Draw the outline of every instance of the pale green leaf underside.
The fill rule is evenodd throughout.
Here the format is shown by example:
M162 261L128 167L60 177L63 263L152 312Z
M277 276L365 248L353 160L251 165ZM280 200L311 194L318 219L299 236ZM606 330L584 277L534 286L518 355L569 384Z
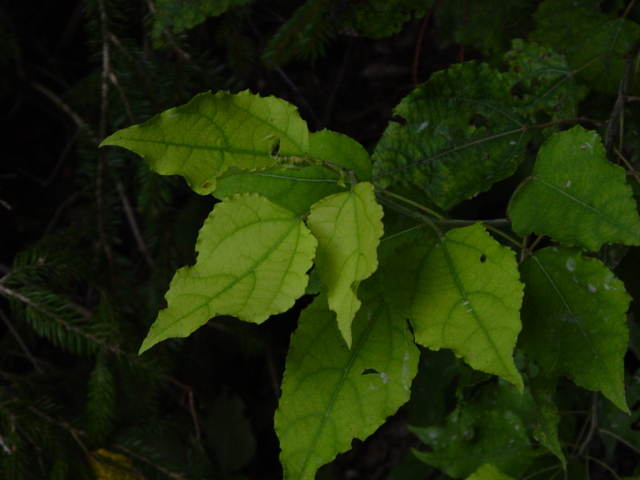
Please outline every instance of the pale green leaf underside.
M640 245L640 220L630 187L626 183L624 170L606 160L605 151L597 134L577 126L570 130L554 134L540 149L532 176L521 185L511 200L508 210L514 232L523 236L532 233L549 236L567 246L579 246L590 251L597 251L604 243L622 243L630 245Z
M481 467L465 480L514 480L514 478L508 475L501 473L494 465L487 463Z
M318 245L315 263L320 278L326 287L329 306L336 313L339 327L347 344L351 346L351 323L361 303L356 294L359 282L369 277L378 268L377 248L383 232L382 217L382 208L376 201L372 185L367 182L360 182L351 191L330 196L313 205L307 221L308 228L318 240Z
M200 194L208 194L214 190L217 178L232 166L245 170L252 170L273 166L276 160L271 156L273 144L280 140L278 155L303 155L308 151L309 143L307 126L293 105L274 97L260 97L245 91L237 94L225 92L199 94L185 105L165 111L146 122L114 133L103 141L100 145L117 145L128 149L142 156L153 171L165 175L177 174L183 176L194 191Z
M307 271L311 268L317 242L303 223L292 213L255 194L245 194L230 197L221 203L217 204L200 231L196 247L198 258L194 266L181 268L176 272L166 296L168 307L161 311L140 349L141 353L160 341L172 337L185 337L216 315L232 315L246 321L260 323L271 315L287 311L304 292L308 281Z
M511 103L505 101L509 94L509 84L502 74L486 65L471 62L452 66L446 70L434 74L429 81L412 91L394 110L394 114L403 120L390 122L374 153L374 180L383 187L398 182L406 182L421 187L439 207L446 208L489 188L492 184L511 175L523 159L529 135L523 128L523 122L514 112Z
M473 226L451 230L441 240L434 234L415 240L403 248L385 264L385 294L391 305L411 319L417 343L433 349L450 348L473 368L503 377L522 390L522 379L514 364L512 355L521 326L519 315L523 292L513 251L497 243L478 222Z
M239 173L219 179L217 188L212 194L221 199L236 193L255 192L299 215L306 213L314 203L329 195L346 191L349 184L349 178L344 179L346 183L339 184L340 176L325 167L319 166L310 166L299 169L268 169L260 171ZM359 179L365 181L371 179L371 161L368 153L359 143L347 136L328 130L309 134L309 149L308 156L340 165L346 171L353 170Z
M409 398L411 383L417 371L419 353L405 319L396 313L377 295L363 291L363 306L354 318L352 348L347 347L336 324L335 315L328 307L325 294L321 294L301 315L297 329L292 338L282 385L282 396L275 417L275 428L280 440L281 456L285 480L312 480L319 467L329 462L339 453L350 449L353 437L363 439L372 433Z
M521 266L523 279L526 285L522 314L523 330L519 344L525 353L549 375L566 376L579 385L590 390L599 390L622 410L627 411L623 381L623 359L628 347L628 330L626 326L626 312L631 301L621 281L598 260L581 257L579 250L551 247L539 251L524 261Z

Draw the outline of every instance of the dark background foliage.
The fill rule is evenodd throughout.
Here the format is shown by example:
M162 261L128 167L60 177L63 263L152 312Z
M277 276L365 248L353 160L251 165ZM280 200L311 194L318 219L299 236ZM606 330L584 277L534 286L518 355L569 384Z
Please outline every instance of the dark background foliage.
M166 341L139 358L136 351L163 303L163 296L176 269L195 260L192 245L214 199L194 196L181 179L153 175L139 158L120 149L98 150L97 145L106 135L184 103L201 91L249 89L262 95L275 95L296 105L312 130L327 128L349 135L371 149L391 119L393 107L430 74L458 62L479 58L498 65L512 38L526 38L534 27L532 14L538 1L389 2L401 16L374 9L385 2L337 1L285 1L233 2L241 5L182 32L154 22L159 6L150 0L22 0L0 5L0 287L0 471L2 478L95 478L90 465L103 464L112 469L111 478L242 478L276 479L282 477L273 421L290 333L305 299L293 311L258 326L218 317L187 339ZM359 442L320 474L327 478L383 479L402 461L390 478L445 478L405 454L418 443L406 427L408 415L416 425L431 415L420 410L426 384L417 378L413 401L366 442ZM504 207L504 199L493 191L476 201L469 215ZM620 443L612 456L620 472L630 472L638 459ZM443 413L451 410L455 386L433 386ZM604 7L615 12L621 8L621 2L610 1ZM605 446L597 445L593 454L604 456ZM431 369L442 358L429 356Z

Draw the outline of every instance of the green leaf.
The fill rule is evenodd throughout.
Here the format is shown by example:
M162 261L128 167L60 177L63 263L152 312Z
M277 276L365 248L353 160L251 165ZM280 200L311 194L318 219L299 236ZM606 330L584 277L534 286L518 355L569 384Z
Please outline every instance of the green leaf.
M393 311L377 293L362 288L363 305L353 321L353 342L351 348L346 345L336 325L334 313L329 310L325 294L321 294L301 315L297 330L292 336L282 386L282 395L275 419L275 427L281 444L281 458L285 479L313 479L318 468L332 460L336 454L350 449L353 437L363 439L372 433L409 398L411 382L417 371L419 353L405 319Z
M461 356L472 368L501 376L523 390L523 381L513 362L512 355L521 326L519 315L523 292L513 251L495 241L485 230L479 222L472 226L451 230L442 239L431 233L405 246L384 267L385 295L391 305L411 319L417 343L432 349L451 348L457 356Z
M578 78L592 88L603 93L617 94L624 70L625 56L629 54L640 31L640 26L634 22L614 15L601 13L599 2L595 0L548 0L540 4L535 16L538 27L531 35L531 40L550 47L557 52L565 54L572 69L577 70Z
M326 286L329 307L336 312L339 327L347 344L351 347L351 322L361 303L357 296L358 283L374 273L378 266L377 251L379 240L383 233L382 218L382 208L376 201L372 185L367 182L357 183L351 192L335 194L320 201L313 205L306 224L319 242L315 262L319 277Z
M599 390L623 411L627 411L623 380L623 358L628 348L628 330L625 323L630 297L625 291L624 286L599 260L581 257L579 250L563 248L550 247L538 251L521 264L522 277L526 285L522 312L523 330L519 343L523 351L549 375L566 376L579 385L590 390Z
M590 251L597 251L605 243L624 243L630 245L640 245L640 219L631 189L626 182L623 169L606 161L604 148L597 133L577 126L568 131L556 133L546 141L539 151L532 176L525 180L514 194L508 208L508 214L512 221L512 229L521 236L533 233L549 236L567 246L579 246Z
M306 213L314 203L329 195L345 191L347 187L339 184L339 176L322 166L310 166L299 170L291 169L268 170L255 172L247 172L224 177L219 180L214 195L221 199L236 193L255 192L299 215ZM354 172L360 180L367 181L371 179L371 162L369 154L359 143L347 136L328 130L309 134L308 155L314 158L334 163Z
M352 170L356 175L360 181L370 181L372 177L372 165L370 156L363 146L351 137L327 129L309 134L309 155L313 157L332 162L339 165L347 170Z
M254 0L156 0L156 5L158 12L156 20L153 27L153 37L158 39L164 30L173 27L173 31L177 33L190 28L206 20L206 18L220 15L232 8L250 3Z
M582 85L577 85L573 73L564 56L558 54L549 48L532 43L526 43L520 39L514 39L512 43L512 48L504 56L510 69L504 74L511 84L511 90L516 95L513 100L519 112L531 119L533 123L539 123L576 117L578 104L586 96L588 89ZM538 112L546 113L546 117L536 120Z
M399 32L404 24L413 18L421 18L429 8L436 4L435 0L397 0L393 2L386 0L370 0L366 2L356 2L351 5L351 11L345 14L342 20L343 26L350 31L354 31L359 35L375 38L387 37Z
M410 182L424 189L438 206L446 208L486 190L494 183L511 175L523 159L529 136L523 127L523 122L513 111L509 97L509 83L501 73L485 64L471 62L452 66L446 70L434 74L428 83L418 87L399 104L393 112L399 119L390 123L374 152L374 180L383 187L398 182Z
M512 386L490 384L481 389L480 393L467 403L460 406L448 416L445 425L422 428L411 428L421 440L432 448L432 453L413 452L423 462L440 469L452 478L461 478L471 475L484 464L490 463L506 474L520 478L520 474L526 470L538 454L532 446L527 434L527 423L534 409L530 397L518 393Z
M274 203L285 208L298 215L308 212L312 204L330 195L341 192L345 192L348 187L339 185L337 176L323 167L316 166L297 170L287 169L241 173L222 178L218 181L218 185L213 193L216 198L223 199L234 194L249 192L257 193L267 198Z
M558 426L560 419L557 406L554 400L556 388L557 378L548 376L541 373L530 381L531 395L535 404L538 418L538 423L532 435L544 446L562 462L563 468L566 468L566 461L558 436Z
M246 91L236 94L225 92L199 94L185 105L168 110L144 123L121 130L106 138L100 146L115 145L124 147L144 157L152 170L163 175L179 174L185 178L192 189L198 194L209 194L214 190L217 178L231 167L247 170L253 170L273 166L277 161L272 155L274 147L279 144L278 154L282 156L303 156L308 151L309 143L307 126L293 105L274 97L261 97Z
M507 475L500 472L494 465L487 463L481 467L465 480L514 480L513 477Z
M299 218L290 212L255 194L244 194L230 197L217 204L200 231L196 247L198 259L194 266L181 268L176 272L166 296L168 307L161 311L140 349L140 354L162 340L172 337L185 337L216 315L232 315L249 322L261 323L271 315L283 312L292 307L295 300L304 293L308 280L307 272L311 267L317 242Z

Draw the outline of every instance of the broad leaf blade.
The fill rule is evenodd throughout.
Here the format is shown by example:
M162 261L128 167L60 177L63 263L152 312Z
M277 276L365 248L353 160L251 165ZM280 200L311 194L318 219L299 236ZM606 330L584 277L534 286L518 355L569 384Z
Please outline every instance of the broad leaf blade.
M487 463L481 467L465 480L516 480L512 477L507 475L500 472L493 464Z
M517 109L534 123L539 113L545 114L544 121L572 118L576 116L578 103L582 100L588 91L586 87L576 84L574 75L565 58L548 48L537 44L527 43L520 39L515 39L512 43L512 48L504 55L510 69L504 76L510 81L511 91L517 94L512 98Z
M215 315L232 315L246 321L260 323L271 315L287 311L304 292L308 281L307 272L311 267L317 242L297 216L259 196L246 194L231 197L216 206L202 227L197 242L198 260L194 266L181 268L176 272L166 296L168 307L161 311L140 349L140 354L162 340L172 337L186 337Z
M505 101L509 94L508 81L502 74L484 64L464 63L434 74L428 83L418 87L398 105L393 112L403 120L390 123L374 152L374 178L382 187L398 182L414 183L424 189L438 206L446 208L489 188L492 184L511 175L523 158L529 136L524 129L522 120L515 114L509 101Z
M539 151L532 176L523 182L513 197L508 208L508 214L512 221L512 229L521 236L533 233L549 236L567 246L579 246L590 251L597 251L605 243L624 243L630 245L640 245L640 219L631 189L626 182L623 169L606 161L604 148L597 134L577 126L568 131L556 133L546 141Z
M412 429L422 441L431 447L433 451L428 453L414 452L417 457L424 462L441 470L452 478L460 478L470 475L485 463L490 463L497 467L500 471L518 478L528 467L538 454L532 446L528 436L530 422L534 417L533 407L530 397L521 394L510 386L489 384L480 390L479 394L471 400L461 405L448 416L445 425Z
M537 30L532 33L531 40L548 46L559 52L565 53L570 66L577 71L578 78L592 88L603 93L617 94L624 70L625 58L631 51L640 31L640 26L631 20L600 12L599 2L592 0L548 0L541 3L535 15Z
M306 213L314 203L331 194L345 192L348 187L343 183L339 183L340 178L337 173L321 166L311 166L299 169L285 169L245 172L221 178L216 189L212 194L221 199L233 194L248 192L257 193L299 215ZM328 130L309 134L308 156L339 165L346 170L353 170L360 180L367 181L371 179L371 162L369 154L359 143L347 136Z
M562 462L563 467L566 468L566 460L558 436L558 426L560 419L558 408L554 400L556 388L557 378L548 376L540 372L537 377L533 378L530 385L531 393L537 411L538 423L533 433L534 437Z
M359 282L369 277L378 268L377 249L383 231L382 220L382 208L376 201L371 183L365 182L357 184L352 191L333 195L322 200L313 205L306 224L318 241L318 247L315 262L320 278L326 286L329 306L336 313L339 327L347 344L351 346L351 322L361 303L356 294Z
M157 5L158 15L153 27L153 34L154 38L158 38L165 29L172 27L175 33L180 33L182 30L190 28L202 22L207 18L211 16L218 16L232 8L250 3L253 0L218 0L214 1L206 0L157 0Z
M566 376L579 385L590 390L599 390L622 410L627 411L623 381L623 359L628 347L628 332L625 315L631 299L625 291L624 286L599 260L581 257L579 250L551 247L537 252L521 264L522 275L526 286L523 307L523 331L519 343L524 352L549 375Z
M351 349L347 347L336 325L334 313L328 309L326 297L323 293L302 313L296 332L292 336L282 387L282 395L275 419L275 426L281 445L281 458L285 479L312 480L318 467L332 460L336 454L350 449L353 437L363 439L372 433L409 398L411 382L417 371L419 352L413 341L406 320L396 313L376 294L363 292L363 305L353 323L353 343Z
M473 226L451 230L442 239L433 234L427 235L410 243L385 264L385 295L389 302L412 321L417 343L432 349L450 348L473 368L501 376L523 390L522 379L514 364L512 355L521 326L519 315L523 292L513 251L499 244L478 223Z
M249 192L257 193L267 198L274 203L283 207L298 215L306 213L314 203L330 195L347 191L348 186L339 186L338 177L323 167L315 166L298 170L286 169L239 173L220 179L213 195L217 198L222 199L234 194Z
M260 97L245 91L235 95L225 92L199 94L185 105L168 110L146 122L114 133L102 142L100 146L113 145L124 147L144 157L152 170L163 175L177 174L183 176L194 191L200 194L208 194L214 190L217 178L231 167L250 170L273 166L276 160L271 156L273 146L279 141L278 155L303 155L307 152L309 143L307 126L293 105L274 97Z

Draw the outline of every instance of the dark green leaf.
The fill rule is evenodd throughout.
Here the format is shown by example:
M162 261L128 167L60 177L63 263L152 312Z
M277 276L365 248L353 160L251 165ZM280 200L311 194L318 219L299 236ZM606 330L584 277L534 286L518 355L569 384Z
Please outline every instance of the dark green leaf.
M628 330L625 324L630 298L621 282L599 260L581 257L579 250L563 248L549 247L535 253L521 264L523 280L526 285L522 312L523 330L519 339L519 344L525 353L549 375L565 375L577 384L590 390L599 390L623 411L627 411L623 380L623 358L628 348Z
M398 119L390 123L374 152L374 180L384 187L397 182L412 183L424 189L438 206L446 208L486 190L494 183L511 175L523 158L529 135L523 128L524 123L514 111L508 98L509 83L502 74L486 65L471 62L452 66L447 70L435 73L429 81L404 98L394 112Z

